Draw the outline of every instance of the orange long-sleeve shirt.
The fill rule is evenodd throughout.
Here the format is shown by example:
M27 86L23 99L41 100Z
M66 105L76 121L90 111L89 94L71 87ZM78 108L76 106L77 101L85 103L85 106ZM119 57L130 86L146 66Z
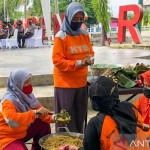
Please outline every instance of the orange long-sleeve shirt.
M144 96L144 94L140 96L138 100L136 100L134 104L139 110L143 118L145 124L146 124L150 125L150 99Z
M93 56L94 54L90 40L87 31L83 30L82 29L82 34L81 34L77 36L73 36L65 34L63 31L59 31L56 36L55 39L55 41L53 49L53 55L52 57L54 65L54 85L55 87L68 88L78 88L86 86L87 82L88 68L87 66L83 66L79 67L77 66L77 62L78 60L82 60L88 56L88 55L92 55Z
M36 118L36 116L33 110L29 110L28 112L18 113L16 109L12 102L8 101L10 100L5 100L2 104L2 111L0 113L0 150L4 150L2 149L7 146L10 143L16 140L17 139L21 139L26 136L27 130L30 125ZM15 128L13 128L9 127L9 126L4 119L5 118L12 120L18 123L19 126ZM42 119L45 122L50 123L52 119L52 116L47 116ZM38 109L43 106L38 106L38 107L34 109Z

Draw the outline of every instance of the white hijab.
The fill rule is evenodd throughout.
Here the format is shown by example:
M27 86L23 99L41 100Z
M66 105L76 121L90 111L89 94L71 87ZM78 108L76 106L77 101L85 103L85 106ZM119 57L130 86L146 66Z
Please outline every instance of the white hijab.
M1 101L1 105L5 100L8 100L12 102L15 106L18 112L25 112L32 108L35 108L41 104L39 102L32 93L27 95L22 92L24 82L29 78L31 77L31 74L25 70L23 69L17 69L11 72L9 78L8 76L7 86L7 90L3 97Z

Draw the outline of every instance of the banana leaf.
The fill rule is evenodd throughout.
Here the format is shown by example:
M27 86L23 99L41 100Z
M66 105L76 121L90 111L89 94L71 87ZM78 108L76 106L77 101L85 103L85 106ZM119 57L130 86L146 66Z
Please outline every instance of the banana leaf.
M119 86L126 88L130 88L134 87L137 83L133 80L131 79L127 76L121 71L117 71L119 72L116 74L116 77L118 81Z
M141 64L137 63L135 67L132 69L136 72L135 77L136 75L136 79L139 79L140 74L141 74L149 70L150 70L150 68L145 65L142 63Z

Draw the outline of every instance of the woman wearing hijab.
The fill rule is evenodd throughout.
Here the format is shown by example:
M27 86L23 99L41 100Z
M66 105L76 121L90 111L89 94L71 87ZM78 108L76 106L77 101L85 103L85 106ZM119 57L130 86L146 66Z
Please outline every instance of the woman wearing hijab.
M81 26L84 20L84 11L83 7L80 3L76 2L72 2L67 8L64 20L61 26L60 31L56 34L55 39L53 50L53 56L52 56L54 67L54 82L55 92L54 96L55 100L55 113L59 113L61 109L65 109L71 116L71 120L68 125L69 130L73 132L77 132L81 133L83 130L83 126L84 120L86 116L87 110L88 95L87 94L87 81L88 69L88 65L92 65L94 62L93 57L94 53L92 47L88 33L86 30L81 29Z
M9 77L8 78L7 86L7 90L5 94L0 102L1 107L0 108L0 150L27 150L27 148L24 143L32 138L33 138L32 149L33 150L41 150L41 148L38 143L38 140L45 135L50 134L51 132L50 125L48 124L52 122L52 115L49 115L50 111L43 107L40 103L35 97L32 92L31 75L30 73L23 69L18 69L11 72Z
M143 118L145 124L150 127L150 70L148 71L147 71L141 74L140 77L142 82L144 86L143 90L143 94L136 100L134 104L135 104L135 105L139 110Z
M100 112L94 117L90 119L87 126L84 137L84 148L80 148L75 146L69 146L69 150L117 150L121 149L128 150L142 150L148 150L149 148L149 144L144 143L144 147L141 145L137 145L137 141L142 142L148 140L147 138L149 137L148 128L145 127L141 116L137 109L134 106L134 105L128 102L120 102L119 97L117 83L116 83L111 79L104 76L100 76L96 81L92 83L89 89L89 93L93 110Z

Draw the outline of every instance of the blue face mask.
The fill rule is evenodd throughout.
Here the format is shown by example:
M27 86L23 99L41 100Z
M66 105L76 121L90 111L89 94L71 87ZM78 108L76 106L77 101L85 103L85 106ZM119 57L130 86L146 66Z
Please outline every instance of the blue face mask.
M83 22L71 22L71 29L75 31L77 31L81 26Z

